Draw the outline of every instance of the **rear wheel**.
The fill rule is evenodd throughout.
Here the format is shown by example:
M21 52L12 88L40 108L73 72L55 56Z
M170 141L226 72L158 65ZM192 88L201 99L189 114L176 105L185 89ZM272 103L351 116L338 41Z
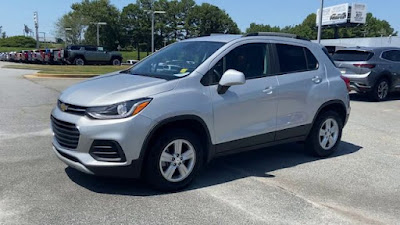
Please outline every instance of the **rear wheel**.
M381 78L383 79L378 80L374 86L371 92L370 91L370 96L371 100L376 101L385 101L387 98L389 94L390 87L389 82L386 78Z
M312 154L316 156L322 157L326 157L330 155L336 151L341 140L343 126L343 122L339 114L333 111L328 111L319 115L313 126L306 143L306 147L308 151Z
M85 65L85 62L83 58L77 57L76 59L75 57L74 64L78 66L82 66Z
M121 60L117 58L113 58L115 59L112 59L111 64L115 66L117 66L121 65Z
M150 149L150 153L145 162L145 178L148 183L157 189L165 191L177 191L189 185L196 175L202 166L203 162L203 148L197 135L190 131L181 129L175 129L161 134L161 135Z

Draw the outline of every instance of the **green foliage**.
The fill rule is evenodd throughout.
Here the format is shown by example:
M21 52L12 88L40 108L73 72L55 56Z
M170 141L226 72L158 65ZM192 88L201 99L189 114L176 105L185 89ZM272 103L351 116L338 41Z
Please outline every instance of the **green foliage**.
M366 24L353 27L344 27L338 29L338 37L341 38L370 37L376 37L392 35L398 35L387 21L378 19L371 14L373 13L367 13L367 19ZM256 24L252 23L249 28L247 28L246 32L279 32L290 33L294 34L310 39L317 39L316 14L312 13L313 14L308 15L304 21L300 24L295 26L289 26L282 28L276 27L272 27L269 25ZM326 39L335 38L335 33L334 28L323 28L322 38Z
M269 25L265 25L261 24L251 23L249 28L246 29L246 33L250 33L265 32L281 32L281 28L277 26L272 27Z
M71 12L75 13L83 18L87 26L87 28L84 33L84 43L90 44L97 45L97 25L94 23L101 22L106 22L108 25L101 25L100 28L101 33L100 38L100 45L104 46L109 49L115 49L118 45L118 41L120 38L120 12L115 6L111 4L109 0L85 0L79 3L74 3L71 7L73 11Z
M138 51L149 52L151 47L151 15L148 10L165 11L165 14L155 14L155 46L157 50L165 45L181 40L202 35L208 35L212 33L241 33L237 25L226 12L215 6L205 3L198 6L194 0L156 0L151 4L152 0L138 0L134 3L130 4L123 8L121 12L107 0L84 0L79 3L74 3L71 7L72 11L62 16L55 25L59 37L64 38L67 34L68 42L76 44L81 43L96 44L96 34L97 30L95 22L106 22L108 25L100 27L100 44L110 49L115 49L119 44L124 48L129 47L133 47ZM69 27L73 30L65 32L65 27ZM136 58L141 58L139 54Z
M39 74L49 74L56 75L60 74L79 75L97 75L104 74L121 70L127 69L131 66L127 65L118 66L104 65L100 66L96 65L74 66L76 65L42 65L22 64L15 64L11 65L7 65L3 68L18 69L39 70Z
M0 39L0 46L3 47L16 47L29 48L33 48L36 46L36 42L33 38L29 37L21 36L14 36L12 37L4 38Z
M213 5L207 3L203 3L202 5L193 7L193 10L188 13L188 17L187 21L190 25L194 27L194 33L190 34L193 36L200 36L209 35L213 33L234 34L239 34L240 31L237 25L226 12Z

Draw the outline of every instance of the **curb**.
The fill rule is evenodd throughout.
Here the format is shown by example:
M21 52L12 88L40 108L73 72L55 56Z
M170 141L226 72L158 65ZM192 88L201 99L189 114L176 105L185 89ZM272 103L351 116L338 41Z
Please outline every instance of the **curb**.
M87 78L91 78L99 75L97 74L82 74L78 75L70 74L42 74L36 73L38 74L24 75L25 78L66 78L71 79L75 78L78 79Z

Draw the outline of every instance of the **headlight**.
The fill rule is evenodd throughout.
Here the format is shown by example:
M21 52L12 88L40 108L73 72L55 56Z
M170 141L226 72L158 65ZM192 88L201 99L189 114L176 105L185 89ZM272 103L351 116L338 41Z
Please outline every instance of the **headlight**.
M123 102L108 106L94 107L89 108L86 110L86 114L91 117L97 119L118 119L125 118L136 115L140 112L150 103L152 99L150 98L144 98L146 99L141 99Z

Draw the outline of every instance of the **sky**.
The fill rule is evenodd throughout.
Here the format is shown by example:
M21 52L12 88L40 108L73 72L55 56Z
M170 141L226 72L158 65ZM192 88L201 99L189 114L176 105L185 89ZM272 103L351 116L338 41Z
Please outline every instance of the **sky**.
M232 0L194 0L199 4L206 2L217 6L226 11L238 25L241 30L245 31L248 26L253 22L278 26L295 25L301 23L308 14L315 13L320 6L320 0L248 0L244 1ZM34 28L33 21L33 12L38 10L39 16L39 32L46 32L46 36L54 36L54 25L57 19L66 13L70 11L71 4L75 2L81 2L77 0L1 0L0 7L0 24L8 36L18 35L22 35L23 26L26 24L32 29ZM400 31L400 0L358 0L357 3L363 3L367 4L368 11L373 13L377 18L387 20L396 31ZM135 0L111 0L112 3L120 9L130 3L135 2ZM347 0L325 0L325 6L330 6L345 3L352 3L355 1Z

